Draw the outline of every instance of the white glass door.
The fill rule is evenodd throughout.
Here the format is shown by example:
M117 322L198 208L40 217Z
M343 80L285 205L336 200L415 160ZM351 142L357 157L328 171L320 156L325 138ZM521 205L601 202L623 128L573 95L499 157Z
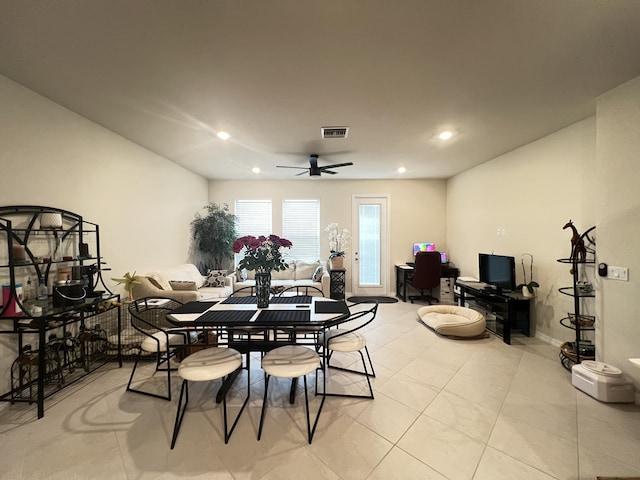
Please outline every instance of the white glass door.
M353 251L351 271L352 275L352 293L357 296L374 295L385 296L389 293L388 284L389 273L388 260L388 200L388 196L378 196L354 195L352 200L353 238Z

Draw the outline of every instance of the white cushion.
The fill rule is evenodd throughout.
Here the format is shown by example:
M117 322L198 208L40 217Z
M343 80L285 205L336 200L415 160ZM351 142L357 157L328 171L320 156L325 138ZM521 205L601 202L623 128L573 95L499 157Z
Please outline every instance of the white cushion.
M150 352L165 351L166 349L166 339L167 337L164 332L157 332L152 335L152 338L146 335L141 343L141 348L146 351ZM168 337L170 346L175 346L184 345L187 337L187 333L169 333ZM197 331L189 331L188 333L191 342L195 342L197 339ZM184 329L179 331L184 332ZM153 338L157 339L158 341L154 340Z
M325 335L328 339L328 346L330 350L342 352L356 352L366 347L366 337L358 332L353 332L340 335L346 331L339 329L328 330L327 334L321 334L319 342L324 343L325 339Z
M320 359L317 353L311 349L301 346L293 345L276 348L267 353L262 359L262 369L268 374L276 377L289 378L297 378L308 374L312 372L320 366Z
M210 347L198 351L188 356L181 362L178 368L178 372L179 376L186 380L193 381L205 381L212 380L226 376L242 366L242 357L240 353L232 348Z
M295 280L296 262L294 261L288 261L286 262L289 266L288 268L282 271L271 271L271 280Z
M470 308L448 305L435 305L422 307L418 310L418 314L422 321L441 335L446 335L464 337L471 337L480 335L485 332L486 326L485 318L483 314Z
M317 261L313 262L298 260L296 262L295 276L295 280L312 280L314 274L319 265L321 264Z
M201 275L196 266L192 264L184 264L157 271L146 275L155 279L162 285L164 289L170 290L171 288L168 282L173 280L182 281L194 281L196 284L196 288L200 288L204 285L205 277Z

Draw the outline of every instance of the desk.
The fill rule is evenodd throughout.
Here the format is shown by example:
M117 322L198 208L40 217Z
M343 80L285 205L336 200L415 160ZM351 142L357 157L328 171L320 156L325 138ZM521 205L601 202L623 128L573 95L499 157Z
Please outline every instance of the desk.
M396 276L396 296L406 302L407 294L407 279L410 274L414 272L414 267L406 264L395 264ZM455 280L459 275L459 269L451 263L441 265L441 278L453 279Z

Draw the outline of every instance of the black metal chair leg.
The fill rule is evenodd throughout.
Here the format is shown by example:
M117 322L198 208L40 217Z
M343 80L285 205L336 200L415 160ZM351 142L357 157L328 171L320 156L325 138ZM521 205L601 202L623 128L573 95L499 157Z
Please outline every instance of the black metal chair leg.
M264 394L263 403L261 411L261 415L260 420L257 440L260 441L263 427L265 412L266 412L267 402L268 386L270 377L269 375L265 375L265 387Z
M240 417L248 402L250 397L250 373L248 368L247 370L247 395L232 425L230 430L228 430L227 410L226 393L223 397L224 429L225 427L225 444L227 444L240 418Z
M174 448L184 415L186 411L188 403L188 380L183 380L176 416L173 435L172 437L171 448L172 449ZM185 401L184 405L181 409L183 397L184 395Z

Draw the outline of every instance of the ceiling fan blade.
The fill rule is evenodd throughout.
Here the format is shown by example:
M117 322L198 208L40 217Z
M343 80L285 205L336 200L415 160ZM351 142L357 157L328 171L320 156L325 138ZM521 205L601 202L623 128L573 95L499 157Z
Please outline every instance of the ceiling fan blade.
M305 175L307 174L309 169L305 169L306 171L301 172L295 175L296 176L300 176Z
M339 173L334 171L321 169L322 174L323 173L330 174L334 175L332 174L336 174Z
M348 162L346 163L333 164L331 165L321 166L320 169L324 171L325 169L332 168L336 168L346 166L352 166L353 164L352 162Z
M278 165L277 168L291 168L296 169L309 170L309 168L307 167L289 166L282 166Z

